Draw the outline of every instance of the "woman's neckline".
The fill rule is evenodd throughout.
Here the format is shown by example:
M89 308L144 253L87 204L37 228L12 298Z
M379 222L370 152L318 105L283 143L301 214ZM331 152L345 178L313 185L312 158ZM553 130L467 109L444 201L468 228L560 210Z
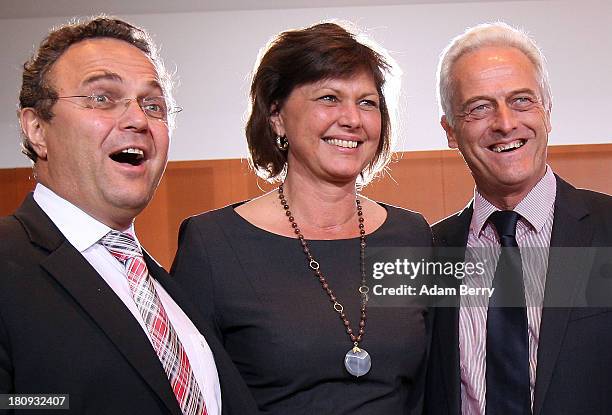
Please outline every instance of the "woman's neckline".
M243 201L241 202L235 203L228 206L231 211L232 216L236 217L238 221L243 223L252 230L262 232L270 236L291 240L298 240L297 236L293 237L276 233L258 226L249 221L238 213L235 209L248 201ZM390 219L390 210L388 205L378 202L374 202L386 210L387 215L384 221L375 229L370 232L367 232L367 221L366 224L366 236L369 237L377 233L384 227L385 227ZM349 238L327 239L313 239L305 238L306 240L315 242L338 241L343 241L360 240L359 236Z

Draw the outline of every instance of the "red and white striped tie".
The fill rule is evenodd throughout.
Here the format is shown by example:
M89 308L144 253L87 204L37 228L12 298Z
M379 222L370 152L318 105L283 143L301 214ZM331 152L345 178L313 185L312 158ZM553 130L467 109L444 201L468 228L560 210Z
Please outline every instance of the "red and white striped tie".
M133 237L129 234L112 230L99 241L109 252L125 266L131 294L148 330L150 339L166 373L178 402L184 415L207 415L203 396L195 378L187 355L163 307L149 274L140 248Z

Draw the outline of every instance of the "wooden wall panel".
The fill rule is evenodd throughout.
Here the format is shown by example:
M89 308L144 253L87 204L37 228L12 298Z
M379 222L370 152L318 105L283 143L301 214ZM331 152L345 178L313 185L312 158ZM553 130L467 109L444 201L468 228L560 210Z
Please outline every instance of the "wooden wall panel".
M432 220L444 214L444 204L431 201L442 201L444 193L442 160L439 152L414 152L412 153L400 153L390 165L389 173L369 185L365 189L364 194L372 199L399 206L423 213L428 220Z
M13 211L17 203L16 201L18 197L17 193L17 189L15 185L16 179L15 180L16 169L0 169L0 194L2 195L0 199L0 212L3 216L8 214Z
M433 218L429 218L431 223L434 223L465 207L468 201L473 197L474 185L472 177L463 159L458 151L444 150L442 156L443 166L443 178L444 196L443 200L444 208L444 215Z
M182 220L189 216L261 195L273 187L254 176L245 159L170 162L158 189L150 204L135 221L140 240L149 251L164 267L169 268L176 249L178 229ZM387 175L377 180L365 189L364 194L379 201L421 212L431 224L464 207L473 195L473 180L461 156L457 151L440 150L438 151L408 152L397 154ZM555 171L576 186L612 194L612 144L549 146L549 162ZM34 186L30 168L17 169L0 169L0 215L11 214L23 198Z
M592 145L588 146L578 145L549 147L549 163L555 172L562 177L566 178L576 187L589 189L609 194L612 194L612 159L611 157L612 145Z
M33 190L35 186L35 182L32 175L32 168L13 168L11 169L0 169L0 216L10 215L21 203L26 194Z

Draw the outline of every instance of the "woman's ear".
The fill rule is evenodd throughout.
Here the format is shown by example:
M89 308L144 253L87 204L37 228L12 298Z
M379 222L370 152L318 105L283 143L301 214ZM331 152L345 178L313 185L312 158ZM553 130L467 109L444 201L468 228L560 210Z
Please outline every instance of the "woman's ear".
M274 102L270 109L270 114L269 119L270 125L275 134L282 137L286 135L283 121L279 106L277 102Z

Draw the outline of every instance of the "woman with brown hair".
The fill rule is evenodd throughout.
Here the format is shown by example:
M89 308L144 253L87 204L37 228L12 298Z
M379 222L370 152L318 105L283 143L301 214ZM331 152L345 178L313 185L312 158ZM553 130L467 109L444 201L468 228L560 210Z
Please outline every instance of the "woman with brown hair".
M228 351L249 386L262 412L276 414L403 414L417 411L422 392L428 327L426 307L369 307L364 255L369 247L431 246L430 228L421 215L372 201L359 194L358 190L387 165L391 152L391 121L383 88L393 68L383 54L359 41L356 36L335 23L321 23L305 29L282 32L266 48L254 73L251 88L251 112L246 129L252 166L266 180L282 182L277 189L256 199L187 219L181 227L178 252L172 273L189 291L205 316L213 322Z

